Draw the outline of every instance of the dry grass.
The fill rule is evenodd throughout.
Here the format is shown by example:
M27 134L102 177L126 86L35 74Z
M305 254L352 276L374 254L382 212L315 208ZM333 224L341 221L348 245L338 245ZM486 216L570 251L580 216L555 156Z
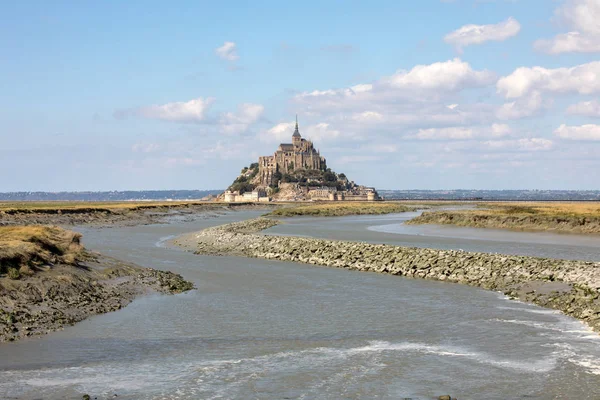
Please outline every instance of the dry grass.
M183 201L151 201L111 202L93 202L71 201L49 201L47 202L0 202L0 210L8 213L13 212L26 212L70 210L99 211L124 210L134 210L147 209L162 207L174 207L204 205L215 204L215 202Z
M500 215L530 214L553 216L600 217L600 202L507 202L500 203L478 203L479 210L470 210L464 212L477 213L486 213Z
M282 216L286 217L297 216L337 216L352 215L375 214L383 214L413 211L415 207L410 207L404 204L393 202L322 202L324 203L304 204L295 206L279 208L266 215L275 216Z
M503 202L501 203L477 203L477 209L463 210L451 210L428 212L406 223L410 224L447 224L476 227L550 231L596 234L600 233L600 202Z
M16 270L26 274L32 274L38 266L57 263L74 264L83 251L80 241L81 234L52 226L5 226L0 228L0 274L8 273L14 275Z

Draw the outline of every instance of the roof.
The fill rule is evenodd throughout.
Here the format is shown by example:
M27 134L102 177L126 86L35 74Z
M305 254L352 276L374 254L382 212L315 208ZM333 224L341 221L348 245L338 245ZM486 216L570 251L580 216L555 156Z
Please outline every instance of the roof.
M285 151L289 150L294 150L294 146L293 144L285 143L281 143L279 147L282 148L280 149Z

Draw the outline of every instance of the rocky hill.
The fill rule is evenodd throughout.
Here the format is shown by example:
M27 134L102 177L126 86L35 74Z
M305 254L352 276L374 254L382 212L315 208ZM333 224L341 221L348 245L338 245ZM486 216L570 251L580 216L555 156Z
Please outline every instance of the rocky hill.
M339 191L351 191L359 188L353 181L349 181L344 173L337 173L328 168L324 171L308 169L297 170L286 173L277 172L275 176L276 183L266 187L260 185L260 179L258 175L259 170L258 163L253 163L248 166L243 168L239 175L227 189L231 191L237 191L241 194L252 191L257 188L262 188L266 190L268 194L276 200L306 200L306 187L328 187L335 188Z

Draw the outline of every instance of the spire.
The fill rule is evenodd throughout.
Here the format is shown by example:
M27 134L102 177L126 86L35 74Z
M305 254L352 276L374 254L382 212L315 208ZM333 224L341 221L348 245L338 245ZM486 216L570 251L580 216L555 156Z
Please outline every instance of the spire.
M300 132L299 134L298 122L297 113L296 115L296 119L295 130L292 137L301 137Z

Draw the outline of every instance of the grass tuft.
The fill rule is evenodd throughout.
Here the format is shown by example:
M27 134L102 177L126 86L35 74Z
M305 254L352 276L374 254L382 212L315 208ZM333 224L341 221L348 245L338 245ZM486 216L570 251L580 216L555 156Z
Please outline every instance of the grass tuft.
M43 265L51 265L55 263L75 264L84 251L80 243L81 234L53 226L0 226L0 274L9 274L10 279L16 279L23 275L32 275L37 268Z

